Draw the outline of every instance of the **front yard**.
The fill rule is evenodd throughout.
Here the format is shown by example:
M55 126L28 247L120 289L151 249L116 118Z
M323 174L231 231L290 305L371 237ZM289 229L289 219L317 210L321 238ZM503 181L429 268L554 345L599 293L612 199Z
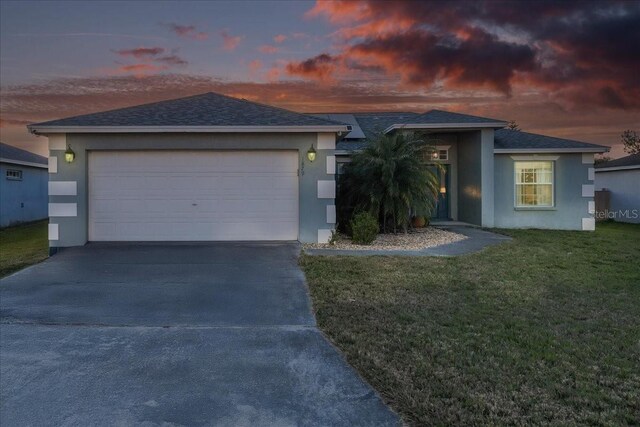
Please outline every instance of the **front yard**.
M47 258L48 254L47 225L49 221L45 220L23 225L6 228L0 230L0 277L2 277L33 264L41 261Z
M411 425L452 424L597 424L618 425L638 423L640 416L640 226L608 223L599 225L596 233L525 230L505 231L515 240L473 255L453 258L407 257L303 257L301 261L308 280L319 325L353 365Z

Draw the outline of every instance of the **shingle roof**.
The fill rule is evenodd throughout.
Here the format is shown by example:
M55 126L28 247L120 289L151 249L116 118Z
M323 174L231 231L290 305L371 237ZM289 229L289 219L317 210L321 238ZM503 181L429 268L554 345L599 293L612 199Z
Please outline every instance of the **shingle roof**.
M44 165L48 165L48 160L44 157L22 149L9 145L0 142L0 159L5 160L31 163L35 163Z
M530 133L526 132L507 129L500 129L495 131L494 148L499 149L587 149L591 150L600 148L603 152L608 150L609 147L572 140Z
M460 123L471 124L476 123L480 124L493 123L506 123L502 120L494 119L470 115L439 110L434 109L422 114L418 115L412 119L411 124L437 124Z
M83 115L34 124L29 127L109 126L117 127L124 126L138 127L153 126L182 126L186 127L201 126L326 126L342 124L333 121L306 115L271 106L210 92L204 94L107 111Z
M605 168L622 167L636 166L640 166L640 153L634 154L617 159L612 160L596 164L595 167L597 169Z

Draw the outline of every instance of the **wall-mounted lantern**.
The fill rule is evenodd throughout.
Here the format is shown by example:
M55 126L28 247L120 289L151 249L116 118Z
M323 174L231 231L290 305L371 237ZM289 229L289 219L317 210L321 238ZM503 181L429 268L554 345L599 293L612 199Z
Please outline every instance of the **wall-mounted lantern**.
M316 155L317 153L312 144L308 151L307 152L307 157L310 162L312 162L316 159Z
M75 153L71 148L69 144L68 147L66 151L65 152L65 160L67 163L71 163L74 161L75 157Z

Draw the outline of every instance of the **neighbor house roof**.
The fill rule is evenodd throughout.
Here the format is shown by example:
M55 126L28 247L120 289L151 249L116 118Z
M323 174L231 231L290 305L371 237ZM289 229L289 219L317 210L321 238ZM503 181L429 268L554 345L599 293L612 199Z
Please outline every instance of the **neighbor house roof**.
M634 154L617 159L612 160L596 164L595 168L597 172L602 172L623 170L632 169L640 169L640 153Z
M507 129L500 129L495 131L494 147L494 151L498 153L517 152L604 152L609 151L609 147L572 140L519 131Z
M48 164L47 158L13 146L2 143L0 143L0 162L46 168Z
M27 127L34 133L71 132L178 132L188 131L197 132L265 132L325 131L329 132L346 131L348 126L338 122L302 114L279 108L210 92L204 94L107 111L33 124Z

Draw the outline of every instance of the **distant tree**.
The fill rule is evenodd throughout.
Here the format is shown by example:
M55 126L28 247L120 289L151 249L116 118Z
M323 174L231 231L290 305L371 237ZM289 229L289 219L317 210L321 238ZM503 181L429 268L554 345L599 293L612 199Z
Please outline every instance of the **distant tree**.
M630 130L625 130L621 135L621 139L624 145L624 149L627 153L632 154L640 154L640 135L636 131Z
M507 128L511 130L518 131L520 131L520 127L519 126L515 120L510 120L508 123Z
M595 162L595 164L599 164L607 162L611 160L612 159L608 156L602 155L598 154L600 155L596 155Z

